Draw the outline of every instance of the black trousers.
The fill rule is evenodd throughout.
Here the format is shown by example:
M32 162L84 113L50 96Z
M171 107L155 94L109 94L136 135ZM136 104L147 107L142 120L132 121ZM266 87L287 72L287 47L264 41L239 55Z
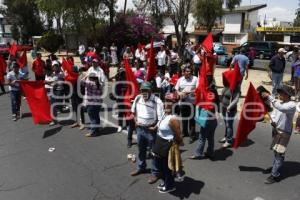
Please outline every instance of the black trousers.
M180 105L180 112L182 119L182 127L184 136L189 136L190 138L194 138L195 136L195 122L194 118L195 114L195 106L191 103L184 102L184 104Z
M6 93L4 86L1 82L0 80L0 87L3 93Z

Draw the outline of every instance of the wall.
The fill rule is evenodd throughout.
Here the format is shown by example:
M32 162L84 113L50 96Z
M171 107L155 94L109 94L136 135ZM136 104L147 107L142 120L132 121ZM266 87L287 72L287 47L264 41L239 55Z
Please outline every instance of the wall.
M225 20L225 25L224 32L227 33L240 33L241 29L241 25L242 15L241 13L236 13L238 14L227 14L224 16Z

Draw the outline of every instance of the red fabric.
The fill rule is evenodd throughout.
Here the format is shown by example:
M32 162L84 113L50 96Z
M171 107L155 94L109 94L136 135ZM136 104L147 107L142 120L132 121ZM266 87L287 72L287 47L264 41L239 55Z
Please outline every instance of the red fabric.
M155 51L153 45L153 38L151 41L151 45L149 55L149 63L147 69L146 81L148 81L148 82L154 79L155 79L155 77L157 73L157 68L155 60Z
M37 58L32 64L32 69L35 74L35 75L42 76L44 75L44 70L45 62L41 59Z
M213 46L213 37L211 32L210 32L205 39L202 44L202 45L205 49L207 53L212 52Z
M223 84L225 87L229 87L231 92L233 93L238 83L242 81L243 77L241 75L239 67L237 62L236 62L233 70L228 70L224 72L223 71L222 77L223 75Z
M97 58L97 54L95 52L91 51L90 51L88 52L87 52L86 56L89 57L93 58Z
M73 66L74 68L74 63L71 61L69 61L64 58L62 58L62 67L65 72L65 81L67 81L73 84L75 84L76 83L79 76L79 74L75 72L74 73Z
M214 98L214 94L213 94L209 91L206 74L207 70L206 70L209 64L208 63L207 58L208 57L204 56L202 62L201 70L198 80L198 85L196 89L195 94L196 99L195 101L195 105L200 107L206 110L212 110L214 107L213 102Z
M208 55L206 56L207 60L206 73L206 75L214 75L214 66L216 63L216 59L217 59L215 55ZM204 57L203 56L201 57L200 55L200 57L203 62Z
M18 60L17 63L19 64L20 68L24 68L27 64L27 55L25 50L22 55Z
M50 104L48 99L45 87L44 81L20 81L20 85L26 97L27 102L33 117L34 124L45 124L51 122L52 120L50 108Z
M0 57L0 82L3 83L4 83L5 79L4 77L7 69L7 64L3 57L1 55Z
M124 102L125 108L127 112L126 114L127 118L129 118L133 117L132 113L130 111L132 102L139 93L139 86L135 76L129 63L128 59L125 59L124 62L124 66L125 70L126 80L128 83L128 84L124 97Z
M15 42L10 46L9 50L9 54L13 56L14 57L16 57L17 50L17 46Z
M234 144L234 148L237 149L241 144L247 140L247 137L250 133L256 126L256 122L260 121L264 116L267 111L265 107L264 103L257 91L255 89L251 82L245 99L245 100L243 108L241 113L239 122L236 136Z
M180 78L178 73L174 74L171 78L170 83L173 87L174 86L176 85L179 78Z

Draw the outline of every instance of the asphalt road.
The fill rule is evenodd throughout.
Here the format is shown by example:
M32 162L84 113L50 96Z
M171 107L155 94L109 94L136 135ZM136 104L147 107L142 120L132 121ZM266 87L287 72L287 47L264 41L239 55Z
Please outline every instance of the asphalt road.
M129 174L136 166L127 160L127 153L137 153L137 147L133 146L130 150L126 146L126 134L116 133L116 120L112 118L113 104L107 97L104 101L107 105L107 114L103 111L101 115L106 124L102 123L104 127L100 136L93 138L87 138L82 134L87 132L67 127L72 123L71 119L64 121L59 125L52 127L45 125L33 125L32 119L24 100L22 100L24 117L15 123L11 119L9 94L0 96L0 191L0 199L7 200L104 200L112 199L119 200L151 200L155 199L162 200L185 199L218 200L257 200L261 199L270 200L298 200L300 195L300 160L299 156L300 146L300 135L293 135L290 144L282 174L282 181L272 185L266 185L262 182L269 176L262 174L262 170L272 165L272 153L269 149L271 133L270 125L259 123L255 131L250 135L249 140L244 146L237 150L217 150L221 146L216 143L216 157L214 161L208 160L187 160L188 156L192 155L197 143L189 145L186 138L185 146L181 148L184 162L185 180L176 184L177 190L171 194L160 194L156 188L157 184L151 185L147 183L148 174L132 177ZM224 134L224 125L221 119L216 131L215 140L219 140ZM49 148L56 148L50 153Z

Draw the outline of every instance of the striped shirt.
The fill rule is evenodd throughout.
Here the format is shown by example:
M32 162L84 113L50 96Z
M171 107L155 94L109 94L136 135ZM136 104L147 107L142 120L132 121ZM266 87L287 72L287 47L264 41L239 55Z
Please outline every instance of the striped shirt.
M102 94L102 88L100 84L99 89L95 82L88 80L86 80L81 83L85 86L85 93L83 101L83 103L85 106L90 105L100 105L102 102L101 96Z

